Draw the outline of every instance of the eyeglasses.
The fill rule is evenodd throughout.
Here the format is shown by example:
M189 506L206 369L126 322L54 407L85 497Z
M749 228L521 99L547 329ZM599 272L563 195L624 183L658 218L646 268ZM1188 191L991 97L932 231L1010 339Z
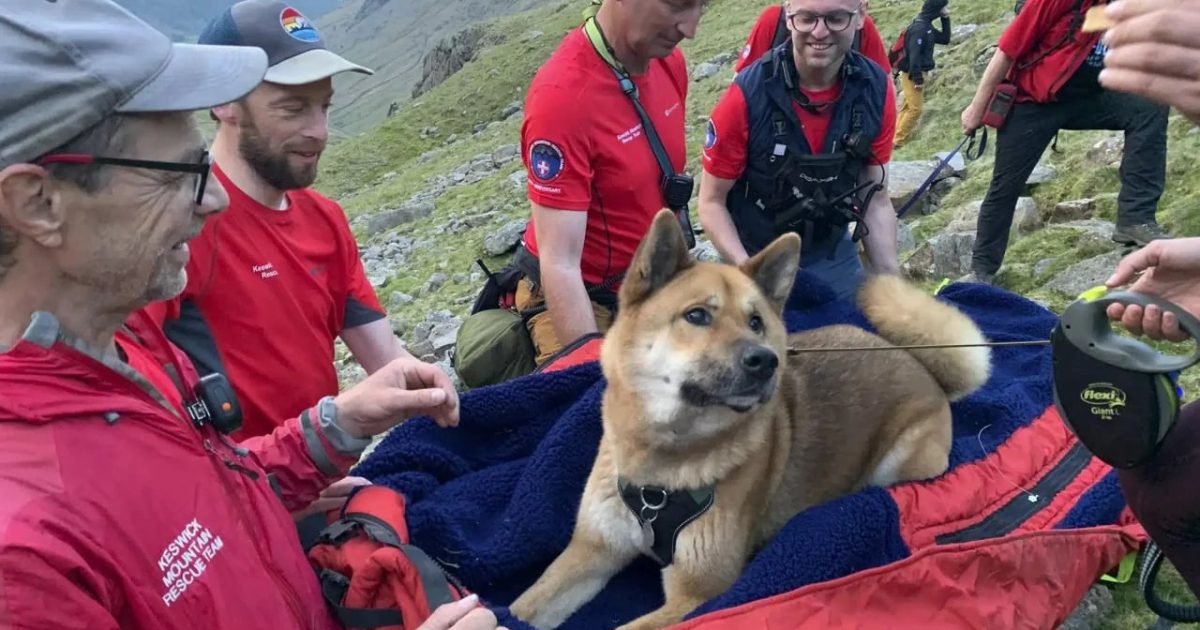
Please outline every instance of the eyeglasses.
M851 23L854 16L859 13L857 9L853 11L836 11L826 14L820 14L802 10L791 13L787 16L794 28L799 32L808 33L814 30L818 22L823 20L827 29L832 32L840 32L845 30Z
M36 161L37 165L60 164L70 164L85 165L90 164L140 168L163 171L190 173L197 176L194 185L194 200L197 205L202 204L207 183L211 170L211 155L205 150L197 162L193 163L170 162L114 158L84 154L53 154L44 156Z

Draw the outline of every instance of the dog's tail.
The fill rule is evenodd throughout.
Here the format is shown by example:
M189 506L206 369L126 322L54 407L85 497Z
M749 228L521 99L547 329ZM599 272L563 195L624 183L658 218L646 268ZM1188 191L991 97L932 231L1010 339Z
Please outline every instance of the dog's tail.
M859 305L868 319L877 329L880 336L895 345L935 345L987 343L986 339L976 324L957 308L940 301L896 275L878 275L866 280L858 295ZM930 373L941 386L951 401L965 397L983 386L990 376L991 354L989 347L969 347L909 351Z

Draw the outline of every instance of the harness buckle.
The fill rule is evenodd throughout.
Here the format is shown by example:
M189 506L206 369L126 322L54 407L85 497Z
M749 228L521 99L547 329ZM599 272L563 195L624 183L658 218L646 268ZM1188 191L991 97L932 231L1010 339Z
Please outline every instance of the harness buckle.
M668 493L664 488L653 486L644 486L639 490L639 495L642 505L639 511L639 518L648 524L654 522L657 518L659 513L666 505L668 501Z

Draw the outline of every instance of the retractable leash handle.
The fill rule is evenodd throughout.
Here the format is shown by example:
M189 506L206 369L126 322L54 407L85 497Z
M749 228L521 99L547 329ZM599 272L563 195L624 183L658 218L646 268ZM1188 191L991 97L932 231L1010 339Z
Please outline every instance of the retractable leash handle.
M1052 337L1055 368L1055 401L1065 422L1091 452L1103 461L1117 468L1133 468L1151 460L1177 420L1182 393L1170 376L1200 362L1200 321L1178 305L1149 295L1128 291L1107 294L1103 286L1086 293L1065 311ZM1106 311L1111 304L1145 306L1154 305L1176 316L1182 328L1198 346L1189 356L1165 356L1139 340L1118 335L1107 318ZM1162 618L1181 623L1200 622L1200 606L1167 602L1154 591L1164 556L1152 540L1143 556L1139 586L1148 607ZM1093 377L1105 380L1091 383Z
M1117 335L1105 312L1111 304L1147 306L1152 304L1176 315L1182 328L1195 340L1200 338L1200 321L1175 304L1148 295L1127 291L1106 294L1106 289L1100 287L1086 293L1065 310L1051 336L1054 379L1054 400L1063 420L1089 451L1106 463L1117 468L1131 468L1144 464L1152 458L1178 417L1181 394L1172 375L1200 362L1200 346L1189 356L1166 356L1139 340Z
M1139 372L1164 374L1184 370L1200 361L1200 343L1191 355L1183 356L1164 355L1140 340L1119 335L1112 327L1106 313L1108 306L1115 304L1145 307L1153 305L1176 316L1182 329L1195 340L1200 339L1200 321L1178 305L1156 297L1131 291L1120 291L1093 299L1083 298L1070 305L1064 312L1061 319L1064 333L1069 341L1086 354L1097 360L1118 367Z

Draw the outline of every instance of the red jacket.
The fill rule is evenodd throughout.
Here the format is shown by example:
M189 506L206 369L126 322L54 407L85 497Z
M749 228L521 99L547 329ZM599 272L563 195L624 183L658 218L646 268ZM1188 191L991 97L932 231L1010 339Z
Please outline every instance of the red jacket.
M1103 33L1069 32L1075 14L1072 10L1075 0L1031 0L1022 9L1016 18L1005 30L998 43L998 48L1014 61L1014 69L1010 73L1019 89L1018 101L1043 103L1053 102L1058 91L1079 68L1100 39ZM1098 4L1097 0L1083 0L1080 12ZM1020 65L1030 63L1030 67L1021 70ZM1069 34L1071 38L1064 42L1064 36Z
M200 429L152 396L148 382L117 361L102 362L70 346L53 317L39 313L23 340L0 356L0 628L183 629L301 628L326 630L337 627L325 608L315 576L299 544L295 522L288 512L311 503L321 489L344 474L356 460L350 449L336 450L336 436L293 419L268 436L234 445L207 425ZM132 331L157 362L174 365L190 392L197 376L189 361L148 320L135 315ZM265 473L270 473L279 490L278 496Z

